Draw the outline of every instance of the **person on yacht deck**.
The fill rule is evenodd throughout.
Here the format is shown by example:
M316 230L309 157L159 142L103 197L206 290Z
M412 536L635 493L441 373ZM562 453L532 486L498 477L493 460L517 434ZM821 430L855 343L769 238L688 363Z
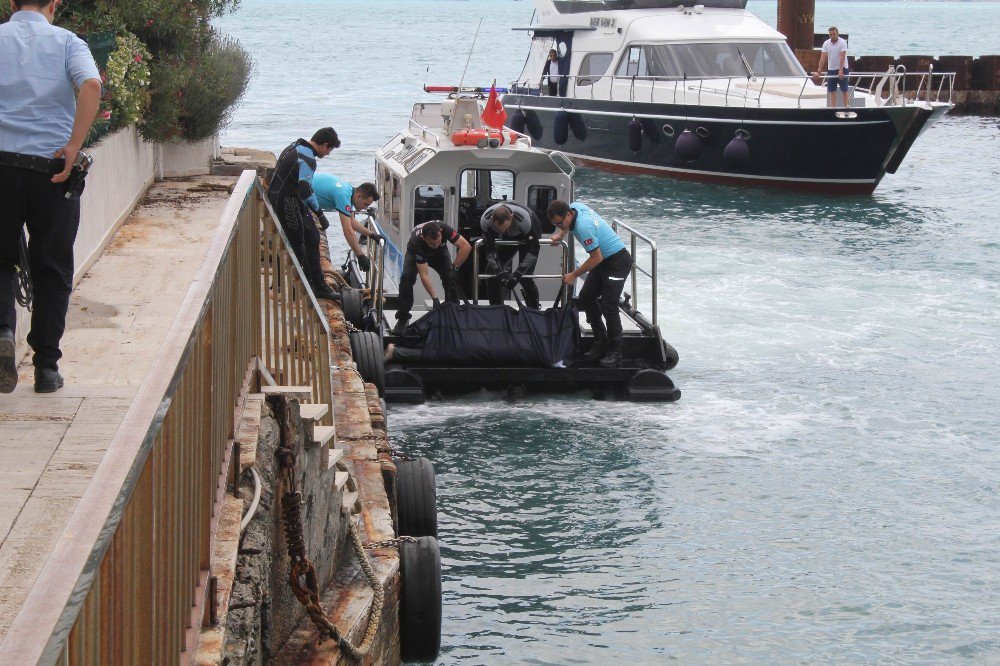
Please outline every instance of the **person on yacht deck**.
M339 214L342 230L346 241L356 256L359 268L366 273L370 268L370 260L360 243L356 234L366 236L369 242L376 242L385 238L375 230L369 230L355 219L355 215L358 210L364 210L380 198L374 183L365 182L356 187L334 175L327 173L318 173L313 177L312 186L322 211L335 211Z
M563 77L561 72L562 64L558 56L557 50L553 48L549 52L548 58L543 66L542 75L543 78L547 77L547 82L548 96L560 96L560 84ZM565 97L565 92L561 95Z
M835 26L828 29L829 39L824 42L816 75L820 76L822 72L826 71L826 79L829 107L848 107L848 81L849 71L847 57L847 41L839 37L839 31Z

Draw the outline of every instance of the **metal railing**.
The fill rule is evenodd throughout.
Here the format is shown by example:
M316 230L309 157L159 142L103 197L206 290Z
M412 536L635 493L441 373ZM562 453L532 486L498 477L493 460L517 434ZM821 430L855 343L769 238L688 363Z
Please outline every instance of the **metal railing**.
M384 261L386 246L386 241L383 239L374 244L368 242L367 244L370 266L365 279L365 286L369 288L371 301L376 313L376 322L382 323L383 318L384 300ZM381 234L383 230L378 227L376 215L370 209L363 212L364 217L362 222L366 229Z
M825 86L809 85L817 82L810 76L748 76L689 77L590 75L566 75L574 83L573 96L562 99L584 98L594 100L705 105L728 107L754 105L761 108L765 93L769 98L769 105L782 106L776 103L787 99L787 105L802 108L804 100L817 98L816 106L825 106ZM936 73L931 66L927 72L907 72L900 66L885 72L849 73L850 85L874 97L877 106L902 105L920 100L921 90L926 104L934 102L952 103L956 73ZM511 91L516 94L533 94L533 90L544 90L527 81L511 83ZM907 81L917 82L913 98L906 95ZM591 81L588 85L578 85L577 80ZM635 117L652 117L636 112ZM787 87L789 91L782 91L779 86ZM769 82L775 87L768 91Z
M629 233L628 246L633 259L633 264L631 270L631 307L633 316L639 312L638 279L639 274L646 276L651 281L651 322L653 326L658 325L657 306L658 302L657 293L657 249L656 242L627 224L615 218L612 222L612 228L617 233L621 229ZM637 254L638 244L640 240L649 248L651 255L649 270L642 268L639 264L639 259ZM628 292L624 296L629 297Z
M479 280L498 278L499 274L481 274L479 257L481 248L485 241L482 237L475 241L473 252L473 295L472 302L478 305L479 297ZM561 281L563 277L568 271L568 257L569 247L567 241L560 241L556 244L561 248L561 263L562 271L559 275L549 274L532 274L523 277L532 279L557 279ZM496 240L495 244L499 246L518 246L522 244L518 241L508 240ZM544 237L539 239L540 244L544 246L550 244L551 237ZM563 293L568 286L564 284L559 293Z
M0 647L0 664L160 663L193 661L203 620L212 608L208 582L212 546L242 402L256 381L254 372L263 364L280 382L312 384L314 400L331 404L329 330L252 171L244 173L237 184L203 262L150 369L92 479Z

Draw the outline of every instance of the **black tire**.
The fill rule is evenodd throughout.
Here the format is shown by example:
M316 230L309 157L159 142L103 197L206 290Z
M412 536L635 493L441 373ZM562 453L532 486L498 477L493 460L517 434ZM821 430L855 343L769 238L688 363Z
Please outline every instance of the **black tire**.
M434 662L440 653L442 613L441 561L439 547L436 539L432 537L420 537L416 543L402 542L399 547L401 583L399 618L400 630L400 655L403 662Z
M426 458L421 457L414 460L397 461L396 486L397 535L419 537L432 536L436 538L438 534L436 503L436 487L435 474L432 463Z
M381 337L378 333L367 331L352 331L349 335L353 359L362 378L366 382L374 384L380 397L384 396L385 390L385 378L384 355Z
M364 320L363 301L363 292L359 289L353 289L349 288L342 291L342 305L345 320L356 327L361 328Z

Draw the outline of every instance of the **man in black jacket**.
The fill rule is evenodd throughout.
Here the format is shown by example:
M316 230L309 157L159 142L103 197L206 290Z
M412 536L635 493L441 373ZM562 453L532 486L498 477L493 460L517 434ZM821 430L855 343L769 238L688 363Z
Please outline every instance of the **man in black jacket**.
M339 137L331 126L317 131L309 141L299 139L284 149L279 157L268 188L268 197L288 238L294 252L316 297L331 300L340 300L340 294L331 289L325 282L320 265L320 235L314 220L314 215L324 230L330 225L313 191L312 182L316 169L317 159L329 155L332 150L340 146Z
M487 281L488 298L491 304L502 304L500 285L510 291L521 283L526 306L540 310L539 292L534 280L527 277L532 274L536 265L540 248L541 224L536 215L526 208L513 203L501 202L492 206L485 211L480 220L486 260L486 273L498 276ZM516 269L512 270L512 258L521 252L521 260ZM497 246L496 241L516 241L519 245Z

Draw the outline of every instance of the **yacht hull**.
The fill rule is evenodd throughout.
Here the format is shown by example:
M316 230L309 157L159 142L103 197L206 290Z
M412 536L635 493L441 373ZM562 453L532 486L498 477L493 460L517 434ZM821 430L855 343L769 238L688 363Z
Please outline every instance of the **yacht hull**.
M534 146L562 152L576 161L613 172L651 174L687 180L736 185L774 187L832 194L870 195L886 173L894 173L918 135L950 108L947 104L845 109L741 108L576 99L507 94L503 100L509 116L520 108L525 117L525 132L532 137ZM739 131L748 135L744 154L726 156L726 148ZM642 125L641 144L636 151L629 140L629 125L634 119ZM556 144L557 111L566 110L565 142ZM700 135L692 148L691 134L685 137L686 144L678 151L677 143L685 129Z

